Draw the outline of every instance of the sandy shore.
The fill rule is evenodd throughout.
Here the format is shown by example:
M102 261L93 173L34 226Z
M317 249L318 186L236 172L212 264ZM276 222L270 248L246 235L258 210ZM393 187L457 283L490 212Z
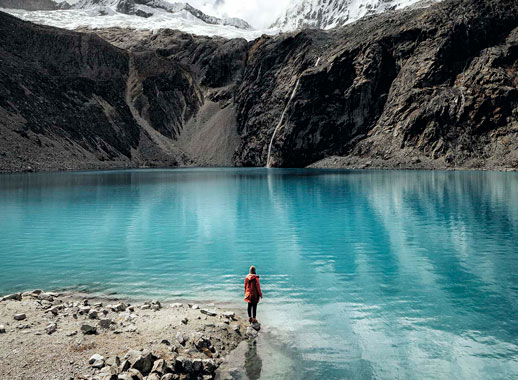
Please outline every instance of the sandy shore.
M132 379L162 380L175 379L230 379L236 359L257 335L246 319L239 315L240 311L213 304L179 302L173 303L162 303L155 301L132 303L127 300L101 299L80 294L59 293L46 293L38 290L0 297L0 379L97 379L101 380Z

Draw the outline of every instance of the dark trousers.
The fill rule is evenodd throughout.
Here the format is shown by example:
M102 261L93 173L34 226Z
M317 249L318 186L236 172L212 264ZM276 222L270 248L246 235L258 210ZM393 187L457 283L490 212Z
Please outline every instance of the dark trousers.
M257 304L258 303L248 303L248 316L251 317L256 318Z

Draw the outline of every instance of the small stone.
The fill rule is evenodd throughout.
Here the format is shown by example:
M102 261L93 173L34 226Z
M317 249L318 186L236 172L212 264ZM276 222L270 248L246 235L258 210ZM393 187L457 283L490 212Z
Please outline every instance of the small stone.
M112 321L111 320L111 319L106 318L104 319L100 319L98 325L100 328L105 329L109 329Z
M234 331L239 334L241 333L240 326L236 324L237 325L233 325L232 327L233 331Z
M81 332L82 330L83 334L89 335L87 334L96 334L97 332L97 330L95 326L92 326L87 324L83 324L81 327Z
M170 346L170 342L166 339L163 339L161 342L161 344L166 344L164 345Z
M155 373L151 373L147 378L147 380L161 380L161 378L159 374Z
M46 311L49 312L55 315L58 315L59 309L59 307L58 306L54 306L52 307Z
M190 307L194 310L196 310L200 309L200 306L196 304L195 304Z
M181 333L182 332L177 332L176 336L176 340L182 345L183 345L187 342L188 338Z
M169 306L172 308L179 308L183 307L183 304L181 303L173 303Z
M181 322L184 324L187 324L188 322L188 318L186 317L184 318L183 318Z
M88 318L92 319L96 319L98 315L98 312L95 310L90 310L88 313Z
M79 314L83 315L84 314L88 314L90 312L91 308L90 306L80 306L79 309Z
M12 300L21 301L22 299L22 293L15 293L13 294L7 295L2 297L0 300L1 301Z
M118 375L119 370L118 370L117 366L111 366L106 364L101 370L100 374L104 376L109 375Z
M45 328L45 332L50 335L55 332L57 331L57 324L55 323L49 323Z
M213 359L205 359L201 361L203 362L203 368L205 373L210 375L214 373L216 369L216 365Z
M144 378L141 372L134 368L131 368L127 371L130 376L131 376L130 379L135 380L143 380Z
M117 312L121 312L126 310L127 307L128 306L123 303L118 303L120 304L112 305L111 306L112 311Z
M0 325L0 333L6 333L6 330L4 325Z
M200 351L204 348L209 348L213 345L212 344L209 338L201 333L198 332L193 334L193 343Z
M249 326L248 326L246 331L246 335L250 338L253 338L257 337L258 333L253 327Z
M66 336L69 337L77 335L77 331L70 331L72 332L68 332L67 331Z
M20 314L15 314L13 318L16 320L22 320L26 319L26 314L22 313L18 313Z
M193 359L192 362L193 371L196 372L202 372L203 370L203 363L201 359Z
M175 371L179 373L188 373L192 372L192 363L191 359L184 357L177 357L175 361Z
M174 379L174 375L172 373L168 373L164 375L159 379L162 380L172 380Z
M154 360L154 357L151 352L147 351L143 351L140 355L132 364L132 368L136 369L144 375L148 375L153 367Z
M100 368L104 367L105 361L104 357L99 354L93 354L89 360L89 365L90 363L91 367L100 369Z
M252 323L251 327L252 326L256 331L259 331L261 328L261 324L257 322L256 323Z
M119 368L121 372L125 372L129 370L131 368L131 364L130 361L126 360L125 360L120 364Z
M52 302L54 301L54 297L51 294L47 293L40 293L37 298L40 300L44 300L47 301Z
M151 372L154 373L158 373L161 375L165 374L167 370L167 366L164 360L163 359L159 359L154 362Z
M223 316L230 319L234 319L235 315L235 313L230 311L227 311L223 313Z
M215 311L206 309L200 309L200 312L203 314L210 316L215 316L218 314Z
M93 306L97 308L101 308L103 306L102 302L97 302L96 304L95 302Z
M151 305L147 304L144 304L139 307L143 310L146 310L151 308Z
M120 366L121 362L119 357L118 356L114 356L112 357L111 357L106 360L106 364L107 366L116 367L118 368Z

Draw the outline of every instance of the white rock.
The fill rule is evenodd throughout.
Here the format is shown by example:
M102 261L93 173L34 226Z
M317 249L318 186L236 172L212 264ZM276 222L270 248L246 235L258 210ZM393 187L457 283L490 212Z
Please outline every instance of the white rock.
M105 363L105 361L104 357L98 354L94 354L89 360L89 364L94 368L98 368L98 369L103 367Z
M223 316L230 319L234 319L235 315L235 313L231 311L227 311L223 313Z
M182 303L173 303L169 306L172 308L177 308L184 307Z
M250 326L248 326L246 331L246 335L251 338L253 338L257 337L258 333L255 329Z
M0 325L0 333L6 333L5 326L4 325Z
M214 310L202 309L200 309L200 312L203 314L210 316L216 316L217 314Z

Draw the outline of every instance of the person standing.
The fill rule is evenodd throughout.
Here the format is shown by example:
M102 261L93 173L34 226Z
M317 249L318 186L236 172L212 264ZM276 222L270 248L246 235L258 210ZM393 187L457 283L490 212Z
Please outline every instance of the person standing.
M246 276L244 285L245 295L244 299L248 304L248 314L250 323L257 323L256 315L257 309L257 305L262 297L262 294L259 281L259 277L256 273L256 269L253 265L250 267L249 274Z

